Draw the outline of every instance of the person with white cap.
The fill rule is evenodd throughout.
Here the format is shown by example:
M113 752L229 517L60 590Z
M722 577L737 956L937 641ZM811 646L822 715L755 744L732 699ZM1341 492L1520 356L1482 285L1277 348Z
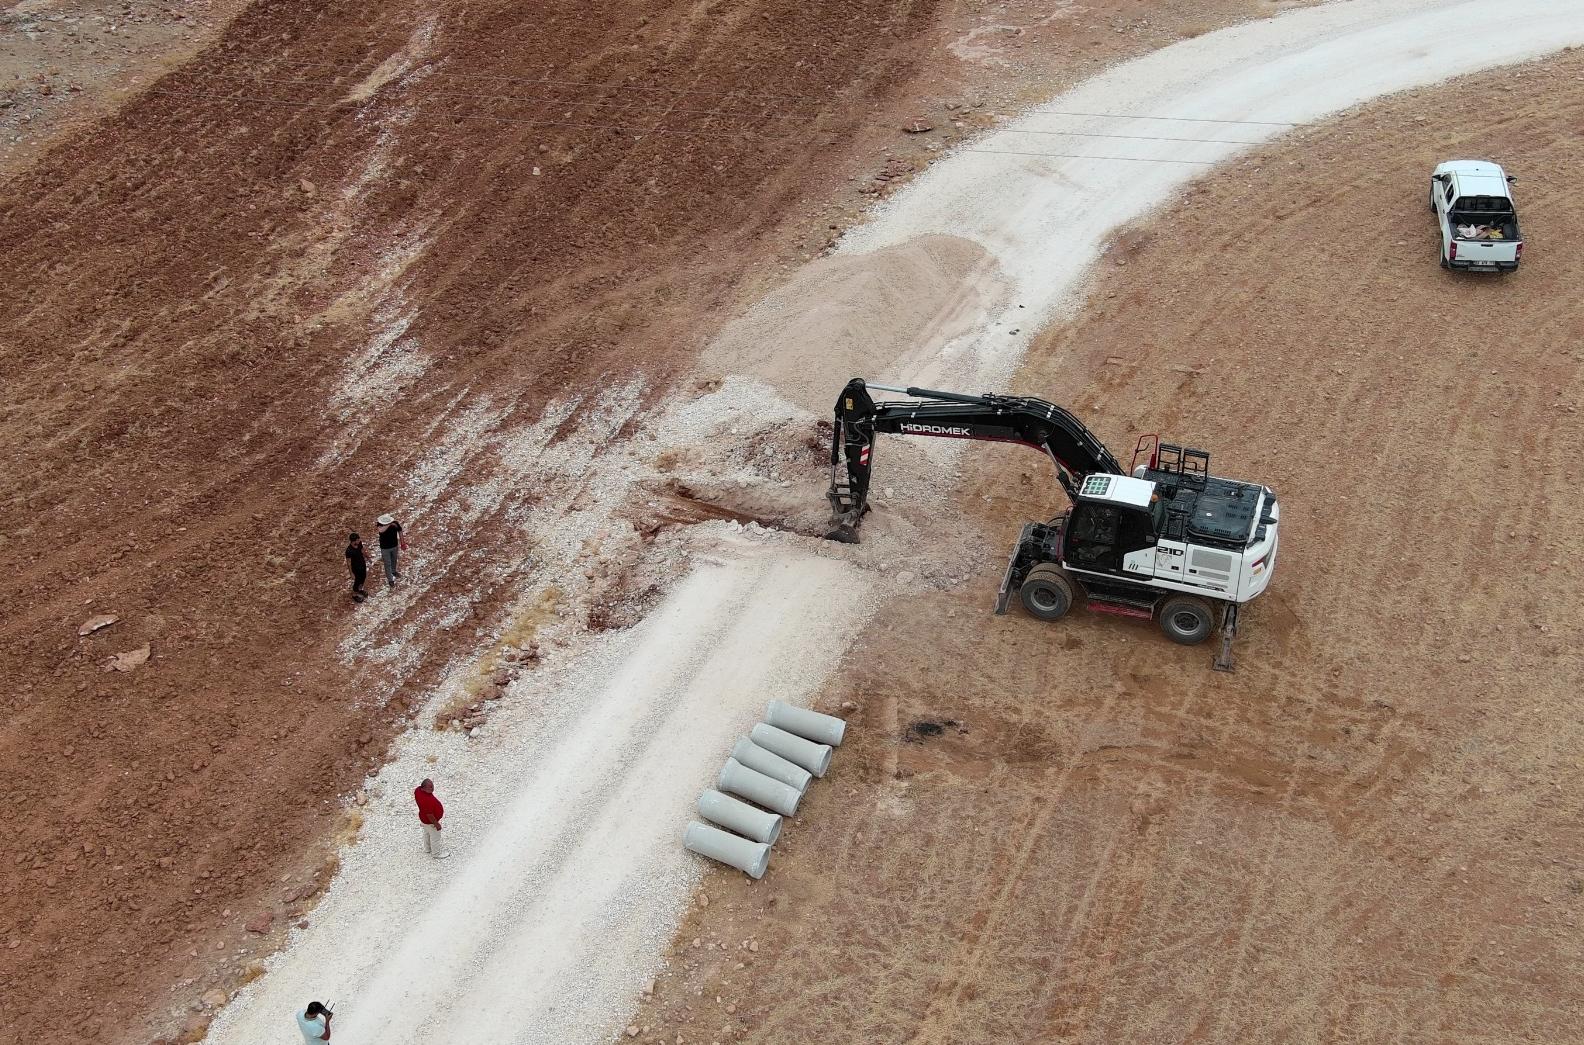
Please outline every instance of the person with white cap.
M378 517L378 542L386 581L389 586L393 586L400 575L398 568L398 550L405 548L405 541L401 538L402 526L391 514L385 514Z

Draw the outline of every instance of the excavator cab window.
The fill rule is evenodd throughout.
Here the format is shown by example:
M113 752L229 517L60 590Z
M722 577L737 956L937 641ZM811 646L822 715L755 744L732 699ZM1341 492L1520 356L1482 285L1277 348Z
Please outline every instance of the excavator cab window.
M1123 557L1130 552L1153 546L1156 535L1149 510L1088 502L1081 502L1074 507L1067 531L1063 558L1074 568L1120 573Z

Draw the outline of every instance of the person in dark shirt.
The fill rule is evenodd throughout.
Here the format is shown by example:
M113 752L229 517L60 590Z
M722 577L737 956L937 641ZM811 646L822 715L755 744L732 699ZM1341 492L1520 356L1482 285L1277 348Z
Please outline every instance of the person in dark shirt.
M402 526L391 514L380 515L377 521L379 525L378 534L379 547L385 576L388 586L394 586L396 580L400 578L398 567L398 550L406 545L401 537Z
M352 577L352 596L355 602L362 602L366 596L365 586L368 564L368 558L359 535L355 532L350 534L345 554Z

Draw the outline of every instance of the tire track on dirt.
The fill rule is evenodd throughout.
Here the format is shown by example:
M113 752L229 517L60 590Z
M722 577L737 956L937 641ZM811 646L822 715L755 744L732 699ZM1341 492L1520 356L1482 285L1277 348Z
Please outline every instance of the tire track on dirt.
M1048 842L1047 829L1079 765L1078 758L1072 758L1059 771L1047 777L1051 785L1039 788L1046 796L1030 810L1019 829L1020 842L1016 851L997 873L991 875L982 896L987 897L976 905L980 923L966 953L952 963L952 972L924 1015L920 1026L910 1039L913 1045L945 1045L958 1040L961 998L965 984L980 982L993 953L998 956L997 943L1010 919L1018 917L1020 911L1014 897L1032 860ZM1096 711L1092 721L1098 723L1108 716L1115 698L1108 698Z

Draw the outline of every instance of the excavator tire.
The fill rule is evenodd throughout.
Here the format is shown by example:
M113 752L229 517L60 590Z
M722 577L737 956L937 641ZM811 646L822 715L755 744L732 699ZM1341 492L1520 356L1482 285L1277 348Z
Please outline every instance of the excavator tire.
M1038 619L1053 621L1065 615L1071 607L1074 600L1074 585L1061 567L1053 563L1043 563L1031 569L1022 584L1019 593L1020 599L1027 612Z
M1159 624L1164 634L1175 643L1186 645L1198 644L1208 638L1214 629L1215 617L1213 609L1208 601L1194 596L1178 595L1167 599L1161 607L1159 615Z

